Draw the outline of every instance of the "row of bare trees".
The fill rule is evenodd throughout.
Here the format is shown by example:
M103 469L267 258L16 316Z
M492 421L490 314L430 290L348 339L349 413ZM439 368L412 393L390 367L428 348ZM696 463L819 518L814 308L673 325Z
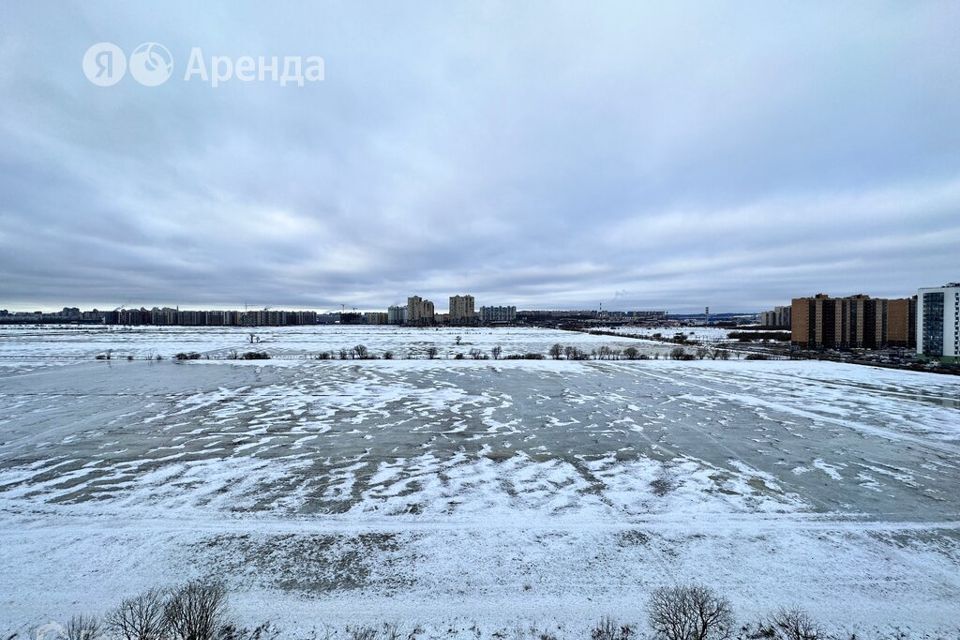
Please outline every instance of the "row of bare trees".
M64 625L42 635L48 640L274 640L278 638L278 632L268 623L251 629L238 627L230 621L227 606L227 591L221 582L194 581L173 589L152 589L133 597L123 600L119 606L102 619L95 616L79 615L73 617Z
M555 343L549 347L547 355L554 360L564 359L571 360L643 360L652 359L649 355L642 353L637 347L631 346L621 349L605 345L588 352L576 346ZM320 352L313 357L319 360L344 360L395 359L394 351L386 351L381 355L374 354L364 345L360 344L349 349L343 348L335 352ZM525 353L505 356L501 345L495 345L488 353L478 348L472 348L466 353L460 352L453 354L454 359L494 360L507 359L541 359L543 354ZM722 349L702 347L697 348L695 352L690 352L681 347L675 347L665 357L675 360L716 359L726 360L730 358L730 352ZM429 346L423 352L428 359L436 359L440 353L437 346ZM654 358L659 359L659 354L654 354ZM407 360L415 356L407 355Z
M798 608L781 609L753 624L744 625L737 628L732 606L728 599L706 586L695 584L657 588L651 595L646 608L648 622L653 640L827 640L827 635L808 613ZM591 631L591 640L631 640L636 633L634 627L627 625L619 625L609 618L605 618Z
M380 355L373 354L365 345L360 344L348 349L343 347L338 351L329 351L317 353L313 358L319 360L352 360L357 359L361 360L380 359L392 360L396 357L394 352L389 350ZM478 348L472 348L466 353L456 353L453 359L463 359L468 358L476 360L489 359L500 360L503 356L503 349L499 344L490 349L489 354ZM437 346L429 346L423 352L428 359L436 359L440 353ZM406 355L408 360L414 357L410 355ZM523 357L524 353L517 357Z
M229 621L227 594L222 582L192 582L171 590L153 589L123 601L117 608L102 620L92 616L75 616L53 636L45 636L52 640L226 640L280 640L280 633L268 623L252 629L241 629ZM805 611L798 609L781 609L755 623L737 627L730 601L707 586L693 584L657 588L650 596L646 606L650 640L830 640L830 636ZM421 631L419 627L404 639L397 626L388 624L381 627L369 626L347 627L347 640L416 640ZM590 632L591 640L632 640L641 634L633 625L617 623L609 617L601 620ZM558 640L550 633L537 633L536 640Z
M590 359L605 360L648 360L650 356L641 352L637 347L629 346L621 350L607 345L601 346L588 353L574 346L566 346L556 343L549 348L548 355L555 360L563 358L570 360L586 360ZM682 347L675 347L669 352L668 357L673 360L716 359L726 360L730 358L730 351L714 348L700 347L693 353L687 351ZM654 358L659 359L659 355L655 354Z

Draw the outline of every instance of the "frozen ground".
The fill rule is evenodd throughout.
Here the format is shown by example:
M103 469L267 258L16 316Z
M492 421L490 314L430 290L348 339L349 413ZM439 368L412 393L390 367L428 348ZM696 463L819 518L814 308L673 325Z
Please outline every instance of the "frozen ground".
M780 605L801 604L831 627L957 629L960 616L960 381L951 377L815 362L606 362L402 360L353 362L304 360L156 362L47 359L65 366L32 366L32 337L0 340L0 351L26 364L5 369L0 385L0 630L62 619L77 611L101 612L140 588L209 575L225 577L234 591L233 607L250 622L269 618L292 630L378 619L463 631L474 620L486 631L527 623L557 626L578 637L602 613L637 621L649 589L679 581L701 580L729 594L743 620ZM232 346L184 332L129 332L127 348L142 353ZM561 332L479 332L463 339L523 352L557 341L604 339ZM71 335L61 347L54 337L38 336L36 351L91 354L104 347L98 333L85 343ZM307 350L324 338L274 329L273 349ZM395 349L400 347L380 334L350 333L333 341Z

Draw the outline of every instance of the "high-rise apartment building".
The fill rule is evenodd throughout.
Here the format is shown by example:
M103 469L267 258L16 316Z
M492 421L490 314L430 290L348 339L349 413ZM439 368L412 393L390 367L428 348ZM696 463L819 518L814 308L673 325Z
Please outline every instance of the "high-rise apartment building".
M916 333L910 329L910 322L916 312L915 299L899 299L893 300L871 297L861 294L843 298L832 298L824 294L818 294L811 298L797 298L792 301L791 309L792 343L803 348L860 348L871 349L889 346L902 346L911 347L915 344Z
M480 320L484 323L500 323L515 322L517 312L515 306L484 306L480 308Z
M371 325L376 325L387 324L388 320L388 313L384 312L364 312L364 323Z
M449 298L449 309L448 314L450 323L467 323L475 321L476 317L474 296L470 295L456 295Z
M397 305L395 306L389 306L387 313L388 318L387 320L388 324L395 325L405 324L406 318L407 307Z
M917 304L917 298L903 298L901 299L891 299L886 302L886 326L887 346L912 347L917 344L916 324Z
M960 362L960 283L951 283L941 287L918 289L916 321L917 354L949 362Z
M419 296L410 296L407 301L406 324L421 325L428 325L434 323L435 313L433 302L422 298Z

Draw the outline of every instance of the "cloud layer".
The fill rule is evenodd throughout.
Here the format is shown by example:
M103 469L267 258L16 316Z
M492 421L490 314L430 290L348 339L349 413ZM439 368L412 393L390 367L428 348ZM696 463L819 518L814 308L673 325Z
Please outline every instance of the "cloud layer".
M6 3L0 13L0 307L144 304L380 308L416 293L444 302L452 293L472 292L480 304L516 304L523 307L580 307L754 310L818 291L898 296L960 277L960 5L951 2L776 5L769 3L491 3L329 3L279 4ZM217 88L182 76L191 47L221 56L321 55L326 60L326 81L302 87L234 81ZM144 41L162 42L175 57L174 77L161 87L145 88L128 78L112 88L95 87L81 73L82 53L99 41L112 41L128 52Z

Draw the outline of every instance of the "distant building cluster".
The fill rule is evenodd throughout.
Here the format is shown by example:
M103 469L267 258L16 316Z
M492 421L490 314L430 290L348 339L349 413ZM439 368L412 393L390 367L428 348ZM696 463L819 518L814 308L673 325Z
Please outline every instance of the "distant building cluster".
M758 317L760 325L767 328L790 329L792 325L792 306L776 306L773 310L761 312Z
M595 310L572 310L518 311L515 306L484 306L477 308L474 296L468 293L449 296L447 313L438 313L432 301L416 295L408 297L406 305L390 306L386 312L370 312L349 317L341 315L340 323L358 323L418 326L449 325L460 326L528 323L545 324L656 323L665 321L668 314L664 311L625 311L603 312Z
M41 312L15 313L0 311L0 322L11 324L41 324L80 323L84 324L176 326L270 326L313 325L318 323L318 314L313 311L253 310L241 311L219 310L181 310L176 308L128 309L120 308L110 311L91 310L87 311L66 307L61 312L45 313Z
M614 324L628 324L633 323L660 324L667 320L667 311L609 311L587 310L526 310L517 312L518 321L542 323L572 322Z
M916 350L917 355L947 363L960 363L960 283L951 283L943 286L920 288L916 296L897 299L873 298L863 294L838 298L833 298L825 294L793 299L789 312L792 345L802 349L881 349L889 347L904 347ZM776 312L783 308L777 307L774 311L760 313L761 324L776 326L769 323L777 319Z
M408 297L405 305L392 305L384 311L343 311L335 313L319 313L312 311L290 311L266 309L238 311L226 310L182 310L178 308L127 309L123 307L110 311L82 311L75 307L52 313L0 311L0 323L41 324L81 324L179 326L280 326L321 324L430 326L441 325L461 326L531 324L554 326L573 326L635 324L659 324L667 321L667 311L538 310L518 311L516 306L493 305L477 307L475 297L469 293L449 296L447 313L437 312L433 301L414 295Z

